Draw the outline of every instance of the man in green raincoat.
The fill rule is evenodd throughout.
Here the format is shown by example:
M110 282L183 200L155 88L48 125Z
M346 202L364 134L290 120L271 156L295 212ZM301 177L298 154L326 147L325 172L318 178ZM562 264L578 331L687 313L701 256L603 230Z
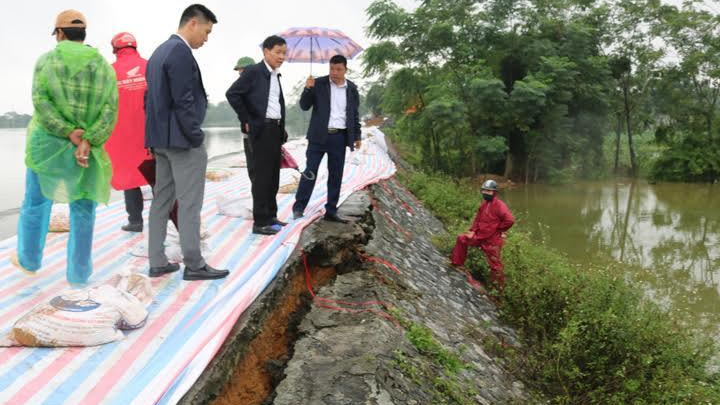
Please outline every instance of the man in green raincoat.
M114 128L117 116L118 100L115 72L95 48L84 45L87 21L79 11L67 10L58 15L53 33L57 41L56 48L41 56L35 66L32 92L34 112L28 128L25 162L27 166L25 195L19 218L16 264L24 270L34 272L40 269L53 201L70 204L70 234L67 247L67 280L72 284L85 285L92 272L91 252L96 204L108 202L110 190L111 164L103 146Z

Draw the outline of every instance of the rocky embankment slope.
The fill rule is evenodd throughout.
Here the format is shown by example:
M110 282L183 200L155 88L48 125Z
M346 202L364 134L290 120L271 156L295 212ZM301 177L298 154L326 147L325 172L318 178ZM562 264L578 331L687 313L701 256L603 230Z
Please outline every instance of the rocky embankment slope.
M431 242L432 236L444 232L441 224L395 180L391 179L356 193L341 206L340 213L355 220L347 225L317 221L305 230L298 251L264 293L240 320L223 348L193 388L183 399L183 403L307 405L501 404L523 404L531 402L521 382L507 372L502 347L518 345L514 331L500 322L494 304L468 281L465 275L450 267Z

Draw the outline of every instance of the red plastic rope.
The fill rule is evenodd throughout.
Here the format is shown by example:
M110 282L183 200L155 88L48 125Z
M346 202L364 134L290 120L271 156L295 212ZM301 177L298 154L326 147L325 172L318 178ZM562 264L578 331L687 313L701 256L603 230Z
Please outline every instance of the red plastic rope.
M397 320L389 314L384 311L368 308L362 308L358 309L341 307L339 306L322 304L322 302L332 304L363 307L362 306L374 305L386 307L390 307L385 302L379 301L350 302L328 299L317 296L313 290L310 270L307 261L307 257L304 251L301 251L304 267L307 288L313 298L313 300L317 306L321 308L345 312L353 314L368 313L372 313L380 317L390 321L397 326L400 326Z
M380 208L378 203L376 199L371 195L370 195L371 204L375 210L383 216L389 224L395 228L399 232L403 234L408 240L411 239L411 233L406 230L401 226L393 219L386 212Z
M364 261L375 262L382 264L396 272L398 274L402 274L400 270L395 266L391 263L381 258L376 257L372 256L359 252L358 253L358 254Z
M412 208L403 200L399 198L395 192L388 186L387 182L379 182L380 186L389 194L393 197L393 199L399 202L401 206L403 206L408 212L412 213L414 212Z

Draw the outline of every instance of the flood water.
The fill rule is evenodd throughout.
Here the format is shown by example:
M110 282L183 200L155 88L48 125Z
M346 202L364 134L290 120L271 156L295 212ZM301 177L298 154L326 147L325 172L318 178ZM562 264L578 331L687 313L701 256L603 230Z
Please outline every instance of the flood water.
M26 129L0 129L0 159L3 163L3 169L0 173L0 186L3 190L0 194L0 239L8 238L16 233L17 217L24 193L25 170L24 155L26 135ZM241 153L243 149L242 135L238 128L206 128L206 146L210 159L209 166L213 166L214 158L232 153ZM111 195L111 202L122 198L122 193L114 190Z
M628 278L637 282L654 300L688 321L690 325L706 328L720 338L720 185L675 183L651 185L645 182L613 181L590 182L559 186L543 185L531 185L501 192L502 196L526 228L532 230L536 238L544 239L554 249L566 254L571 261L578 263L620 266Z
M720 185L675 183L653 185L642 182L614 181L583 182L560 186L544 185L531 185L503 191L501 195L522 223L523 228L532 230L535 236L544 240L556 250L565 253L572 262L591 264L621 266L629 278L637 282L657 302L685 317L693 325L707 327L720 337ZM4 165L0 178L3 191L0 195L0 239L15 235L18 209L23 197L25 172L24 157L25 129L0 129L0 158ZM211 168L219 156L243 152L242 136L237 128L207 128L205 134ZM121 192L113 192L112 200L122 199Z

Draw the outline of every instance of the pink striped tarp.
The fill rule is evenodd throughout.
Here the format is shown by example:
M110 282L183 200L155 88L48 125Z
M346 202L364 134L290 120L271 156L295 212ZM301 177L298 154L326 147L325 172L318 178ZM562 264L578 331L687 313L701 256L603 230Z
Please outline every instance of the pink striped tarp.
M211 235L209 241L213 254L207 258L210 264L231 270L231 274L224 280L197 282L182 281L182 271L153 280L156 296L149 309L150 315L146 325L139 330L127 332L125 340L101 346L82 348L0 348L0 403L44 405L77 404L175 404L194 383L220 347L238 318L272 280L296 247L303 228L321 215L326 198L326 166L323 160L313 195L304 218L291 222L277 236L263 237L251 234L251 221L217 215L216 196L250 197L249 182L244 169L233 169L234 173L227 181L207 183L202 218ZM42 268L36 276L29 276L16 269L9 261L17 243L14 237L0 242L0 334L6 334L17 319L38 303L45 302L68 287L65 277L67 234L49 234ZM93 248L94 271L90 283L100 283L127 267L146 272L148 259L133 257L129 253L133 246L143 241L142 236L121 231L120 226L125 220L124 203L119 201L98 209ZM341 201L355 191L394 174L396 168L388 155L383 133L373 128L366 131L363 150L347 154ZM278 194L279 219L290 218L294 194ZM304 141L295 141L286 145L302 168L304 164ZM290 182L294 171L282 169L281 184Z

